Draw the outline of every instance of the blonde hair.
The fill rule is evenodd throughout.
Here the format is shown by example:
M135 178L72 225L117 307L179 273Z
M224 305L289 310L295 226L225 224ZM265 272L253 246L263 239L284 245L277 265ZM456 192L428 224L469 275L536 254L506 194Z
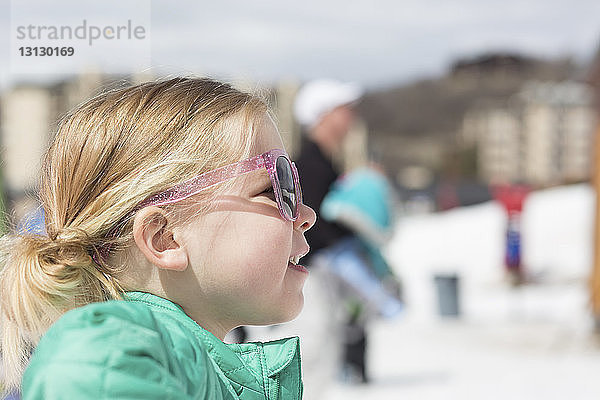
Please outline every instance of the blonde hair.
M208 79L176 78L106 92L86 102L65 116L59 125L56 136L45 156L42 169L40 197L44 211L47 236L26 235L7 235L0 239L0 307L1 351L5 391L19 389L21 378L31 352L47 329L66 311L89 303L122 298L124 287L116 277L122 268L103 262L96 263L92 257L110 245L112 249L123 248L132 239L131 221L123 220L136 205L146 198L203 172L249 157L254 137L254 126L268 111L265 102L255 96L241 92L226 84ZM121 227L117 235L112 235L116 223Z

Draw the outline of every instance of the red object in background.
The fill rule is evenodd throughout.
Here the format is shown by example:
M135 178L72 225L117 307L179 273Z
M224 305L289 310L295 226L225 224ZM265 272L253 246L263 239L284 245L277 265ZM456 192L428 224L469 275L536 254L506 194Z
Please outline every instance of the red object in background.
M521 242L521 215L524 203L531 189L525 185L501 185L492 188L492 192L495 199L502 204L506 212L507 217L505 253L505 266L508 271L513 284L517 285L523 282L524 275L521 260L521 251L522 247Z
M531 190L528 185L497 185L492 187L492 194L495 200L501 203L504 207L508 215L515 212L520 213L522 212L524 202Z

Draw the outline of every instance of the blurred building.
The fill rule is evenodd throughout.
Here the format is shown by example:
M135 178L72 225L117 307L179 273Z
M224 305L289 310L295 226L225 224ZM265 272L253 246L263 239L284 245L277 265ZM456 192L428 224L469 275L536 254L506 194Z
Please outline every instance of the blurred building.
M535 81L562 82L577 74L577 65L567 58L548 60L539 59L523 54L501 53L488 53L461 59L453 63L445 75L416 81L392 88L384 88L368 93L360 106L369 129L369 148L380 154L383 162L401 187L411 187L402 178L404 169L424 168L429 170L438 182L451 181L455 183L462 182L484 185L490 182L490 176L500 176L506 180L521 179L523 145L518 138L521 134L521 119L508 104L513 103L528 82ZM486 145L481 148L473 147L481 140L485 137ZM484 117L477 114L489 113ZM479 130L487 133L479 135ZM489 160L484 163L478 160Z
M591 175L593 135L595 127L595 115L592 104L592 92L587 85L570 81L555 83L530 82L524 85L523 89L504 102L482 104L475 106L466 113L463 122L461 134L461 146L477 148L478 173L482 181L490 183L504 183L519 182L542 186L589 180Z
M127 78L103 75L97 72L89 71L74 78L49 85L20 84L4 91L0 97L0 128L3 188L7 203L6 207L13 224L22 221L23 217L32 213L39 205L38 196L41 160L56 130L58 122L62 115L81 102L108 87L136 80L136 76Z
M281 81L272 89L273 95L273 102L272 107L276 114L277 118L277 124L287 151L293 157L299 152L300 142L300 128L294 119L293 110L293 104L297 92L301 85L294 81Z
M466 147L477 147L477 158L478 172L482 181L495 182L509 182L521 180L522 161L521 132L518 117L508 110L500 108L490 108L490 109L471 111L466 114L463 127L463 142Z
M3 94L0 111L1 118L0 129L3 164L3 184L7 200L7 208L17 222L37 205L36 192L39 185L39 174L42 155L48 144L51 130L57 119L56 95L52 88L32 86L18 86Z

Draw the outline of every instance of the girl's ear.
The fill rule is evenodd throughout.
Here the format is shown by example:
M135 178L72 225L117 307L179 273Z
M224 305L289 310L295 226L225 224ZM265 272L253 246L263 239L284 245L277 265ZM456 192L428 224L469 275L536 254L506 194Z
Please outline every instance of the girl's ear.
M184 246L174 237L174 233L166 227L168 220L164 210L157 207L151 206L142 209L136 213L133 225L133 234L136 245L150 263L162 269L177 271L182 271L186 269L188 264L188 260L187 253Z

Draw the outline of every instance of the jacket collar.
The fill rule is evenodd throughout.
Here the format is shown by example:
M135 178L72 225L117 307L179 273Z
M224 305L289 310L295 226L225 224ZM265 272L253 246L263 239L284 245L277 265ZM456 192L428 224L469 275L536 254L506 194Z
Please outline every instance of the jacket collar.
M240 393L239 385L260 393L266 392L262 383L268 378L275 379L276 375L295 362L297 363L298 379L298 385L301 385L299 338L295 337L266 342L256 342L240 344L226 344L211 333L205 330L186 314L181 306L173 302L150 293L131 291L124 294L125 300L143 303L158 311L167 313L188 327L204 345L211 357L227 378L238 385L233 384L235 391Z

